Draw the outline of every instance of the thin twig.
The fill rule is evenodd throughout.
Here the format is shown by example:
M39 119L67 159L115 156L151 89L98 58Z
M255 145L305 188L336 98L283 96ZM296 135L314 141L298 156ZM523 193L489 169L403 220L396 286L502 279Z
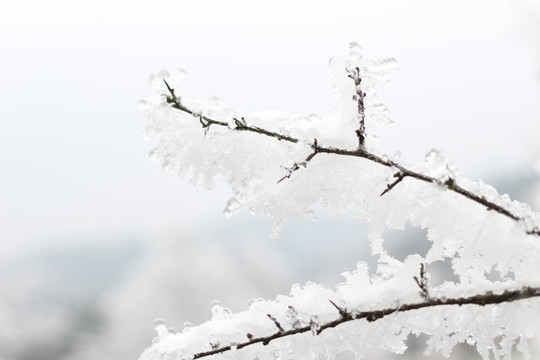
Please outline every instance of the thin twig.
M408 175L403 174L400 172L393 174L393 178L394 177L398 178L393 182L392 183L387 185L387 188L380 194L380 198L381 197L391 190L407 176Z
M298 163L294 163L292 167L290 168L286 168L287 171L288 169L288 175L285 176L280 179L277 183L279 183L286 179L291 177L291 176L295 171L299 170L301 166L305 168L306 167L308 162L313 159L318 152L318 146L317 139L314 139L314 143L313 143L312 147L314 150L313 152L309 154L307 158L302 162Z
M268 318L270 318L274 323L278 329L281 333L285 332L284 328L281 325L277 320L276 318L269 314L267 314Z
M355 132L359 140L359 149L365 145L366 132L365 123L365 111L364 98L366 94L361 88L361 84L360 67L355 67L353 68L347 69L348 77L354 81L355 87L355 94L352 99L357 103L359 122L359 128Z
M345 318L342 314L339 307L334 304L340 313L340 317L332 321L321 323L316 335L327 329L332 328L344 323L361 319L365 319L369 322L373 322L396 312L403 312L425 308L438 306L459 305L457 306L470 305L483 306L503 303L532 298L540 296L540 288L525 287L519 290L509 291L508 290L501 294L495 294L491 291L481 294L466 297L443 299L431 298L419 303L404 304L396 307L379 310L365 311L351 311ZM274 340L302 333L312 332L311 324L296 328L286 331L280 331L271 335L263 337L252 337L249 341L236 344L234 348L239 349L260 343L266 345ZM232 350L231 346L224 347L194 354L193 360L214 355Z
M344 309L340 307L331 300L328 301L337 309L339 313L343 320L344 319L351 319L352 317L351 313L350 313Z
M419 278L415 276L413 277L415 281L420 289L420 294L425 300L429 299L429 295L428 282L427 276L425 272L424 264L422 262L420 269L420 278Z
M315 143L311 147L314 151L306 160L310 160L317 154L322 153L363 158L389 168L397 169L402 175L402 177L411 177L423 182L436 184L445 186L449 190L459 194L483 206L487 209L498 213L516 221L522 221L525 219L517 215L502 206L495 203L462 187L455 180L450 179L443 183L440 180L425 174L409 169L402 165L394 161L382 157L369 151L364 147L353 150L322 146ZM196 113L182 105L179 98L175 97L174 90L168 87L170 94L166 98L167 102L174 108L186 112L210 125L215 125L229 128L229 124L225 122L214 120L201 114ZM298 143L300 139L258 127L245 124L239 127L231 128L231 130L244 131L256 133L270 137L276 138L278 140L294 143ZM535 228L526 232L529 235L540 236L540 229Z

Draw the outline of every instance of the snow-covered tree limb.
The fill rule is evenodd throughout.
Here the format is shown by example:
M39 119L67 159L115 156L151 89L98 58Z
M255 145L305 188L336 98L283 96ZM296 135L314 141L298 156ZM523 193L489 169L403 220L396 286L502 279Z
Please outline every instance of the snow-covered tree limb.
M369 223L372 254L378 257L378 268L370 275L366 264L359 263L356 270L343 273L345 281L332 290L313 284L293 287L290 296L279 296L273 301L254 301L246 312L235 314L218 305L213 305L213 320L196 327L186 327L181 333L168 329L160 319L155 326L159 336L153 345L143 353L142 359L221 357L270 359L279 358L315 358L350 349L360 358L370 349L384 349L399 353L405 350L405 340L409 334L428 334L427 354L434 350L448 356L454 345L464 342L474 345L483 358L509 358L515 349L529 357L528 340L540 333L537 321L540 290L540 241L539 216L526 205L514 201L479 181L474 182L460 176L438 151L428 151L425 164L413 164L399 158L381 153L373 142L372 129L391 122L375 91L377 86L388 82L388 72L396 67L393 59L370 61L363 58L357 45L352 43L349 55L331 60L337 96L341 101L337 113L327 116L294 116L268 112L249 114L226 108L217 100L191 100L177 94L182 74L159 73L150 78L154 91L141 105L149 121L145 136L160 139L151 157L160 160L164 169L176 169L182 176L191 172L194 183L202 180L209 187L218 175L232 188L233 196L224 211L231 216L245 209L254 214L265 214L273 218L273 234L277 235L287 219L314 218L312 210L317 203L332 208L335 213L365 220ZM432 245L425 257L411 255L402 262L394 258L384 248L383 232L387 228L402 229L406 223L426 229ZM449 259L459 283L447 282L431 288L425 266Z
M484 206L487 210L494 211L516 221L524 221L526 217L517 215L502 205L488 200L483 196L474 193L461 186L451 176L444 180L439 179L408 168L396 161L389 160L368 150L363 146L365 129L364 122L362 119L359 130L355 130L360 140L360 146L356 149L351 150L347 149L321 146L315 138L311 147L313 151L303 162L294 164L289 170L289 174L279 180L278 183L286 178L290 178L292 172L298 170L301 166L305 167L309 161L315 157L315 155L324 153L345 156L349 156L363 158L389 168L395 170L394 176L396 180L387 186L381 194L381 196L385 194L393 188L406 177L410 177L422 181L444 186L449 190L459 194L475 202ZM201 114L196 113L183 105L180 98L176 96L174 91L165 80L163 80L170 94L166 96L166 101L171 104L175 108L192 115L199 120L204 129L213 125L225 127L233 131L244 131L251 132L275 138L280 141L285 141L293 143L298 143L300 139L262 128L248 125L243 117L241 119L233 118L235 126L231 128L227 122L215 120ZM540 236L540 230L537 226L531 229L527 229L527 233L531 235ZM363 114L363 105L361 100L358 100L359 104L359 112ZM361 80L355 80L355 85L359 86ZM356 95L362 100L364 95ZM354 79L358 75L349 75ZM358 72L360 70L356 69L354 71Z
M193 354L193 359L198 359L222 353L227 351L238 350L253 345L261 343L267 346L271 341L298 334L307 333L317 336L326 329L330 329L347 322L356 320L365 319L369 322L376 321L386 316L399 312L403 312L431 307L449 305L473 305L484 306L527 299L540 296L540 288L533 288L527 287L520 290L516 290L512 291L506 290L501 294L495 294L490 291L482 294L465 297L445 299L427 299L427 301L400 305L396 307L378 310L364 311L353 309L342 309L329 300L332 305L336 307L340 316L334 320L324 323L311 322L307 325L294 328L286 331L281 326L274 317L268 314L268 317L278 325L280 331L268 336L260 337L256 338L251 334L246 335L249 340L244 342L214 348L214 349Z

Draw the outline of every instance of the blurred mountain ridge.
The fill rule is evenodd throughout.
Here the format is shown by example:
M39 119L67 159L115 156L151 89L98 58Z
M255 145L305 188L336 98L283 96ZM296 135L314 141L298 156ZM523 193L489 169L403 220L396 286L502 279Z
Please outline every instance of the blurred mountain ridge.
M0 360L95 359L136 358L153 337L152 320L163 316L176 330L181 330L184 321L199 323L209 319L212 300L219 300L234 311L243 311L251 298L272 298L277 294L288 294L292 283L318 282L330 287L340 281L339 273L346 268L353 270L357 261L367 261L372 272L377 261L370 256L366 224L333 216L321 209L318 222L287 223L279 240L267 239L268 219L255 219L247 215L227 220L219 213L211 227L190 229L164 239L101 241L91 244L35 249L20 257L0 266L0 282L6 291L1 303ZM513 199L538 204L539 175L532 170L513 171L490 177L491 183L502 193L509 193ZM384 235L390 254L401 260L411 253L425 254L430 246L424 230L408 227L403 231L387 230ZM454 281L449 263L433 265L430 269L434 283Z

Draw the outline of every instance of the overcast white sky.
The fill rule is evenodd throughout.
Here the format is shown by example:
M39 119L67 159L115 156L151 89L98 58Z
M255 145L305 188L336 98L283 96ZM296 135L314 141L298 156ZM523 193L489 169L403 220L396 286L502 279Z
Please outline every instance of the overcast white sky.
M147 76L158 69L182 67L189 72L184 93L197 97L218 95L226 104L252 111L276 108L296 113L329 113L335 104L330 85L328 58L346 52L350 41L361 43L368 57L397 57L401 69L382 96L397 124L380 145L389 151L400 150L404 157L419 161L432 146L441 149L468 177L479 177L492 170L529 166L540 152L537 140L540 129L539 5L532 1L398 1L208 1L3 1L0 7L0 257L47 242L86 238L112 238L195 226L204 215L219 218L228 194L223 188L208 193L162 171L146 157L152 146L141 139L145 121L136 104L147 94Z

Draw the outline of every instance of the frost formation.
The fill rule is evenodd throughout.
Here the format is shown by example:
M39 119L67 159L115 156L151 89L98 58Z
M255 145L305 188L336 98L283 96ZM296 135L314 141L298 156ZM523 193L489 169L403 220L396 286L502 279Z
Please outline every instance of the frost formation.
M370 132L374 127L393 123L376 93L377 87L388 82L388 74L397 67L394 59L374 61L364 59L357 44L352 42L348 56L330 60L339 108L330 116L292 116L276 112L241 114L215 100L192 100L177 95L173 100L167 86L179 92L184 71L160 72L150 77L152 93L140 106L148 119L145 137L159 142L150 155L166 169L191 178L193 182L210 188L217 177L231 187L233 195L224 209L227 216L246 211L273 219L272 235L277 236L286 220L312 219L314 206L322 204L336 213L368 221L372 254L379 257L376 273L370 276L366 264L360 262L355 271L343 273L344 281L333 290L311 283L293 286L290 295L279 295L273 301L255 300L245 312L234 314L217 303L212 306L212 320L198 326L186 326L181 332L168 328L163 320L157 319L155 326L158 335L140 359L191 359L212 356L218 358L267 359L330 358L346 349L362 360L367 351L383 349L396 353L404 353L408 334L428 335L426 354L436 351L447 357L456 344L465 342L475 347L483 359L510 359L515 350L530 360L529 340L539 334L537 321L540 290L540 255L539 216L526 205L513 201L490 186L463 178L438 150L428 151L424 164L415 164L379 152ZM412 254L401 263L384 249L382 234L386 228L403 229L406 223L426 229L432 246L424 257ZM358 68L362 79L361 89L365 94L366 143L362 150L383 161L335 153L316 152L318 147L355 151L358 147L358 106L352 99L358 89L347 75L351 68ZM420 291L419 271L424 265L450 260L458 282L447 282L435 287L429 287L429 273L425 279L427 290ZM431 302L471 297L483 295L485 304L441 305L426 306ZM355 318L366 312L375 312L383 309L395 310L380 317ZM298 140L288 141L261 132L245 131L247 126ZM410 169L432 180L426 182L409 175L404 170ZM174 99L191 113L174 108ZM425 304L415 310L408 309L409 304ZM499 303L489 303L497 296L506 297ZM207 118L223 124L209 124ZM513 291L518 295L510 299L508 294Z

